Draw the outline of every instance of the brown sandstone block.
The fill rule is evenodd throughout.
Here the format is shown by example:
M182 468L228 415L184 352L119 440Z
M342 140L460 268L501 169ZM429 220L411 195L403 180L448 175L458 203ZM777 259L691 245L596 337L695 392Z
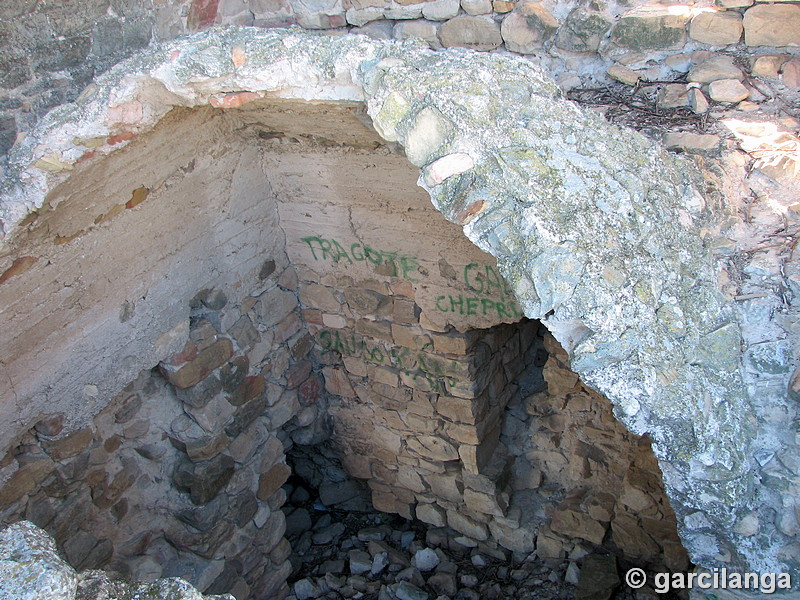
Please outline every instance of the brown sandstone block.
M516 1L504 0L493 0L492 4L494 12L502 14L503 13L511 12L514 8L516 4Z
M488 539L488 531L485 524L476 521L454 510L447 510L447 518L448 526L468 537L480 541L484 541Z
M93 439L93 432L91 428L85 428L72 433L61 439L54 441L43 441L42 444L45 450L52 459L58 461L69 458L78 454L89 446Z
M374 382L393 387L397 387L399 384L398 370L388 367L368 365L367 367L369 380Z
M390 286L392 294L405 297L410 299L414 299L414 292L413 285L409 282L405 280L398 280L391 283Z
M413 325L404 325L396 323L391 323L391 329L393 338L396 345L416 350L424 349L431 346L431 338L423 332L425 330Z
M484 514L498 516L504 516L508 506L506 499L499 495L491 494L486 494L467 488L464 492L464 500L468 509L474 512Z
M512 13L503 20L501 28L501 34L507 50L524 54L532 54L541 49L545 42L554 35L558 28L559 22L541 2L524 1L518 2Z
M500 428L499 426L482 436L481 444L477 445L467 445L463 444L459 446L458 452L465 469L469 474L480 474L490 461L499 441Z
M291 469L284 463L280 463L275 465L265 473L262 474L259 479L259 486L257 495L258 499L265 501L285 483L291 473Z
M660 549L658 545L644 530L639 523L637 518L624 513L617 515L611 524L612 536L613 542L629 557L639 559L651 559L660 553Z
M303 334L291 344L290 353L294 360L302 360L307 356L313 347L314 343L313 337L308 334Z
M340 311L341 305L335 296L332 288L313 283L301 287L300 292L300 300L306 306L312 308L335 313Z
M435 351L450 354L465 354L469 353L477 340L477 336L471 332L461 332L453 331L445 334L433 333L431 335Z
M196 351L201 351L211 345L218 339L218 332L210 321L204 319L192 326L190 332L190 340L197 346ZM196 355L174 364L177 366L188 360L192 360Z
M421 310L419 306L414 301L399 299L394 299L393 318L396 322L407 323L418 323Z
M691 21L689 29L689 36L693 39L702 43L717 46L721 46L737 43L741 37L743 28L741 15L734 11L706 11L698 14Z
M325 387L328 392L335 395L345 397L355 397L356 395L350 382L346 372L342 369L327 367L323 369L323 375L325 379Z
M296 388L308 378L312 370L312 366L311 362L307 360L304 360L292 366L287 370L286 375L287 388L292 389Z
M344 365L348 372L357 377L367 377L367 366L365 362L357 358L353 357L344 357L343 360Z
M41 483L56 467L55 463L46 457L28 462L20 467L0 488L0 507L4 507L16 502L24 496L34 491Z
M195 385L207 377L217 368L224 364L233 354L233 347L230 339L224 338L217 341L199 353L196 358L176 369L172 366L162 362L159 366L165 378L177 388L184 389Z
M321 326L324 325L323 318L323 314L321 310L315 309L303 309L301 312L303 320L308 324L312 324Z
M484 396L476 399L461 398L452 396L440 395L436 403L436 412L448 419L452 421L474 425L481 418L485 415L488 410L488 397Z
M751 59L751 71L752 75L760 77L776 78L779 76L782 65L791 57L788 55L763 55Z
M584 539L594 544L599 545L602 541L605 535L606 527L599 522L594 520L587 514L569 509L556 510L553 516L550 525L552 531L566 536Z
M254 542L258 548L265 552L269 552L279 544L284 535L286 526L285 521L285 516L282 511L277 510L272 513L256 535Z
M745 36L745 43L749 46L772 46L779 47L793 45L800 45L800 6L785 4L760 4L750 8L745 12L743 21Z
M446 515L444 510L436 504L418 504L416 508L416 518L435 527L442 527L446 526Z
M409 430L417 432L432 434L435 432L439 424L437 419L432 419L429 417L425 417L411 413L406 413L404 418Z
M445 423L444 428L445 434L458 443L472 446L476 446L480 444L481 440L478 430L474 425L451 423Z
M64 414L54 414L40 420L34 427L37 433L46 436L56 436L63 430L64 422Z
M242 382L227 399L233 406L240 406L248 402L264 392L266 383L263 375L257 375L253 376L246 376Z
M356 324L356 332L363 335L389 342L393 341L391 329L391 324L387 321L374 321L366 319L360 319Z
M435 436L419 436L416 438L411 438L407 440L408 449L413 452L424 458L435 461L451 461L458 460L459 456L457 448L453 444L441 437Z
M365 315L379 315L386 314L386 309L391 310L392 300L386 296L371 289L355 288L349 288L344 291L345 299L350 308L359 313Z
M632 8L621 16L612 30L611 38L618 46L635 50L640 50L675 48L682 46L686 39L685 26L689 16L689 11L675 12L668 7L656 4L648 4Z
M782 65L781 72L783 84L787 87L796 90L800 89L800 59L797 58L793 58Z
M292 313L282 320L274 329L276 341L284 342L290 338L302 329L302 322L296 313Z
M184 450L192 462L199 462L208 460L216 456L222 452L228 447L229 439L223 432L217 435L189 441L184 444Z

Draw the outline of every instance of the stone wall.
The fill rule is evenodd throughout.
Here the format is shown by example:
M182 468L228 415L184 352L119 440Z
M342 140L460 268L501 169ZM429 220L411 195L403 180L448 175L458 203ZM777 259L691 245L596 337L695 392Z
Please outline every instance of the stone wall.
M649 438L631 434L614 418L609 401L584 385L570 369L567 354L550 335L544 333L544 343L548 356L542 373L547 385L545 390L523 398L508 412L502 440L515 458L511 486L514 491L512 506L516 506L515 518L521 528L536 531L536 553L544 559L577 561L601 547L615 553L623 564L644 565L658 572L686 570L689 560L677 534L676 517L664 492L661 472L653 456ZM519 528L513 527L506 534L512 535Z
M465 501L448 491L463 487L462 473L478 476L484 471L498 443L503 409L515 392L515 381L526 365L522 359L533 337L508 326L497 331L476 328L519 320L522 314L492 258L465 241L458 228L440 216L414 184L416 174L401 155L381 155L379 168L375 151L346 152L287 146L278 140L267 144L266 159L270 173L285 174L275 188L290 261L298 270L303 317L315 341L315 358L332 398L330 408L335 444L350 475L369 481L375 508L443 526L447 509L455 527L484 541L489 533L484 525L457 522ZM330 183L330 172L367 172L359 181ZM485 498L488 503L500 490L492 490ZM488 514L473 510L484 520Z
M0 104L0 156L5 155L18 134L29 130L48 109L74 100L93 77L150 43L167 40L215 25L282 27L294 25L323 34L361 33L379 39L420 39L431 48L464 47L484 51L503 51L525 56L552 74L564 89L596 87L614 80L630 85L660 82L655 89L661 109L686 108L705 115L710 105L794 100L800 90L800 59L797 52L800 9L794 2L719 1L715 3L657 2L580 2L481 0L401 0L330 0L265 2L261 0L172 0L63 2L55 6L21 0L5 2L0 18L2 37L0 64L8 65L0 84L5 96Z
M205 593L231 592L238 598L266 598L282 594L289 571L281 486L289 475L283 448L318 443L330 436L348 473L368 482L375 508L451 528L455 545L533 552L543 519L520 529L513 494L539 486L511 476L513 461L501 439L508 404L525 396L540 376L542 344L537 323L525 320L493 257L479 250L435 210L415 182L418 172L363 123L364 109L354 104L310 104L277 100L253 102L232 110L176 111L113 157L81 165L26 224L19 254L37 258L26 272L6 277L5 293L22 298L43 283L58 291L71 276L87 282L72 305L61 297L7 314L18 358L5 366L17 393L36 389L25 409L12 414L22 427L2 432L10 442L3 459L2 518L5 523L25 518L50 531L75 568L108 568L140 581L180 575ZM70 321L75 332L68 344L55 344L51 321ZM52 343L48 368L31 369L31 360ZM90 251L101 259L80 270L70 258ZM83 379L73 371L77 355L92 359ZM133 254L142 271L119 265ZM195 142L175 153L174 139ZM58 267L59 279L48 281L49 265ZM529 434L521 431L514 444L528 444ZM577 540L569 535L561 542L571 551ZM93 402L75 402L70 389ZM43 336L36 346L29 337L38 330Z
M374 508L450 529L454 545L529 552L552 559L578 558L602 545L611 526L620 557L636 564L680 570L688 563L677 535L675 517L664 494L660 472L647 441L627 432L612 416L609 401L579 383L564 352L551 336L545 334L546 352L539 324L524 319L493 258L466 242L457 226L444 220L413 183L416 173L399 154L365 149L370 145L363 138L354 148L320 147L316 140L298 137L288 117L272 116L266 119L271 134L262 143L268 176L278 199L278 210L290 261L298 271L302 316L315 343L311 361L324 379L332 425L332 444L349 475L368 483ZM331 173L365 173L357 182L331 179ZM297 443L318 440L300 430L291 435ZM317 109L290 107L296 118ZM543 376L541 358L550 354ZM547 384L549 392L529 395ZM552 436L559 438L554 448L547 445ZM350 123L351 136L361 128Z
M198 18L189 16L198 12L198 8L192 9L187 0L67 0L55 3L9 0L0 7L0 156L4 157L19 133L25 133L49 109L74 100L95 77L113 65L153 42L173 38L197 27Z
M420 39L431 48L463 47L483 51L503 50L526 56L550 72L565 89L602 84L609 78L628 83L680 79L690 68L714 56L738 57L748 75L769 78L774 92L795 94L800 88L796 47L800 45L800 12L793 2L728 1L708 2L580 2L480 0L438 0L422 1L370 0L320 0L316 2L287 1L275 5L239 0L220 0L214 23L267 27L294 24L306 29L334 34L357 33L381 39ZM707 75L712 66L707 64L705 78L688 80L703 85L703 91L715 101L765 100L762 88L738 70ZM699 97L692 102L704 113L707 107ZM727 80L723 83L708 87L714 80ZM741 88L728 79L744 82Z

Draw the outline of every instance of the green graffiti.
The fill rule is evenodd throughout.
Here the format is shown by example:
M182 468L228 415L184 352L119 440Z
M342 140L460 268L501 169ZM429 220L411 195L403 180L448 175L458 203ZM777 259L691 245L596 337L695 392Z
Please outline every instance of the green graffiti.
M328 261L334 264L354 264L358 262L364 262L376 265L388 264L397 275L411 282L418 282L413 276L419 270L419 264L416 258L411 256L377 249L357 242L350 245L349 250L335 239L323 238L316 236L301 237L301 241L307 244L315 261Z
M441 312L470 316L474 315L493 316L500 318L518 318L524 316L513 299L503 302L488 298L470 297L466 297L459 295L442 295L437 297L435 304L437 309Z
M469 289L478 294L484 294L490 296L498 294L508 295L511 291L510 287L503 277L499 274L495 268L490 265L483 265L476 263L472 263L465 266L464 273L464 281Z
M347 331L332 329L323 329L315 336L324 352L342 356L355 357L372 364L397 368L401 374L417 383L422 379L426 380L431 391L444 392L445 385L454 386L458 383L459 365L457 361L428 354L423 349L414 353L410 348L398 346L384 347L375 341Z
M438 297L435 302L436 309L441 312L469 316L477 315L501 318L518 318L524 316L513 297L511 288L494 266L470 262L463 270L463 284L477 296L451 295L443 295ZM338 265L352 265L359 262L370 263L376 266L385 265L389 267L389 272L413 283L419 282L413 275L420 273L427 274L420 266L417 259L411 256L378 249L359 242L352 243L348 247L335 239L316 236L308 236L300 239L309 247L312 258L316 261L326 261ZM352 340L339 340L335 343L340 345L357 343ZM343 352L336 347L332 350L353 356L353 352ZM504 300L497 300L498 296Z

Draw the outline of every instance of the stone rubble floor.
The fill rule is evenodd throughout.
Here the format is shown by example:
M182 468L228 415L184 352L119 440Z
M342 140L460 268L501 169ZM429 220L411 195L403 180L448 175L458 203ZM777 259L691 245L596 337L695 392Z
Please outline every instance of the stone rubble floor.
M563 581L565 574L563 569L553 569L541 563L533 562L512 565L476 552L459 553L446 549L447 540L434 530L425 530L420 522L413 523L381 513L347 513L343 511L321 512L311 515L315 522L312 529L299 537L292 561L296 568L295 575L290 580L294 594L288 599L307 600L311 598L381 600L422 600L431 599L484 600L512 598L540 598L546 600L564 600L575 597L575 587Z
M293 548L291 559L294 570L288 581L292 591L287 600L339 599L370 600L570 600L576 598L599 600L654 600L667 597L645 590L635 593L623 585L613 590L580 590L567 580L571 578L566 565L547 564L532 554L527 557L501 550L495 557L476 548L455 549L444 528L432 528L419 521L409 521L400 517L374 511L350 511L326 508L303 488L287 489L292 500L284 509L288 514L286 535ZM605 579L599 573L596 580Z

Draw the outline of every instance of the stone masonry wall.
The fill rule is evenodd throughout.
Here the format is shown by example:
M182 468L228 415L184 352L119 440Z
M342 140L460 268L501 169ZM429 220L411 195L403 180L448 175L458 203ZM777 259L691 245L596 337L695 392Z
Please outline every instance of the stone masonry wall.
M629 432L615 419L609 401L584 385L570 369L567 354L549 334L544 332L543 339L548 358L543 370L546 389L524 397L510 407L506 416L502 440L513 459L511 510L507 518L515 520L519 528L536 530L536 554L545 559L578 561L599 548L615 553L623 564L644 565L658 572L685 570L690 560L677 535L676 517L663 490L662 474L652 453L649 440Z
M545 353L537 323L518 320L522 317L491 257L464 243L456 226L441 219L412 184L416 173L397 155L362 150L322 148L306 140L287 143L287 133L273 128L269 139L262 142L269 177L276 192L290 260L298 270L302 315L315 342L312 358L325 380L333 431L332 442L349 474L368 483L375 508L450 529L453 544L495 551L500 547L552 559L578 558L604 544L607 530L625 561L680 570L688 560L677 536L675 517L663 492L660 472L647 443L624 429L612 416L609 402L581 384L566 365L566 354L550 336L546 336L550 358L543 372L549 391L528 398L542 369L536 358ZM331 172L363 172L362 180L344 183L330 178ZM639 510L646 510L646 525L639 521ZM562 475L558 468L573 465Z
M184 259L227 230L228 240L205 253L237 251L233 271L213 279L206 270L183 277L178 258L162 266L169 291L156 309L179 318L156 354L132 355L136 339L100 352L124 354L113 368L117 380L138 360L150 365L104 405L105 388L86 382L81 391L98 400L99 412L84 420L91 407L55 402L28 407L27 428L16 432L0 466L4 477L0 506L3 523L25 518L48 530L75 568L108 568L140 581L179 575L207 594L230 592L240 599L279 596L290 570L280 487L289 475L283 447L320 442L329 435L328 416L332 417L334 446L351 475L368 481L374 507L455 530L453 543L529 552L555 539L542 520L521 526L513 494L538 489L540 483L510 476L513 464L501 439L508 405L527 389L521 381L536 371L537 325L523 317L493 258L466 242L459 228L443 219L414 182L417 171L361 123L362 109L354 105L320 106L276 101L252 104L229 113L182 113L133 144L110 165L83 169L58 196L93 190L91 205L73 204L68 211L42 210L28 223L27 256L39 252L58 262L63 248L83 253L88 245L104 248L116 265L123 247L118 228L135 216L145 222L165 221L165 209L187 218L186 198L211 191L228 201L215 227L194 242L182 240L165 247L156 228L149 246L135 246L149 264L167 260L171 251ZM140 292L123 278L115 291L107 289L93 301L107 307L106 327L152 318L145 301L158 287ZM169 140L202 129L194 154L169 156L171 164L149 164L171 148ZM560 556L571 551L582 534L565 527ZM121 204L118 191L140 174L127 202ZM70 348L104 342L94 330ZM27 387L36 385L36 372L28 369ZM372 173L359 179L342 178L343 173ZM532 443L524 431L512 443ZM175 289L192 284L194 293Z
M62 293L55 304L31 305L17 343L26 384L40 391L39 399L8 418L4 436L12 440L0 458L0 519L4 524L27 518L52 534L67 559L78 569L107 568L141 581L180 576L207 593L231 592L238 598L271 598L283 592L290 569L282 505L286 497L280 488L290 473L284 458L284 425L292 419L300 426L314 422L320 408L312 391L321 388L308 383L311 342L300 318L295 270L288 264L273 197L258 167L258 154L242 140L222 140L231 130L209 113L169 122L124 152L114 164L88 170L73 181L73 192L92 202L67 213L42 211L30 227L28 252L49 253L48 262L59 265L59 279L48 284L60 289L69 276L86 282L71 305ZM29 356L43 348L29 345L37 329L27 323L63 319L75 328L87 317L93 323L53 349L48 369L36 370ZM48 386L41 381L56 372L62 380L75 380L75 357L92 356L87 375L93 382L79 385L86 403L66 393L60 400L47 396ZM172 152L170 140L193 131L220 153ZM70 255L90 252L101 258L88 267L70 270ZM105 396L138 365L146 366L121 392L106 400ZM107 361L110 375L104 382L96 365ZM21 285L39 285L48 275L35 276ZM7 313L6 332L14 331L13 315ZM19 297L20 287L7 286L4 292ZM94 303L89 316L79 304Z
M170 39L196 28L198 7L192 10L188 0L67 0L56 2L37 2L29 0L6 0L0 7L0 163L19 133L24 134L49 109L74 100L95 77L116 63L155 41Z
M520 337L511 326L494 333L473 328L519 320L521 314L492 259L465 242L458 229L440 217L414 183L416 173L401 156L379 152L379 164L374 150L347 151L283 142L284 134L273 133L273 140L264 143L267 172L274 175L282 226L287 236L287 251L298 272L303 317L315 341L314 358L329 391L334 443L349 474L368 481L375 508L444 525L446 505L453 527L481 541L488 538L487 526L459 515L465 501L449 492L462 486L462 473L478 476L484 470L498 442L503 409L516 389L513 382L524 367ZM367 174L357 181L331 183L330 174L343 171ZM497 492L487 478L485 502L491 503ZM490 514L473 507L475 515L486 522Z
M419 38L431 48L464 47L482 51L503 50L528 57L556 77L564 88L598 85L609 78L628 83L680 79L691 67L714 56L751 57L748 66L753 77L769 77L773 92L795 94L800 88L796 47L800 44L800 7L790 0L775 3L751 0L729 0L689 2L567 2L519 0L318 0L310 3L285 0L277 5L243 0L219 0L215 23L263 27L293 25L330 34L357 33L381 39ZM741 88L730 81L702 89L715 100L725 103L745 99L764 101L763 88L748 79ZM717 79L743 81L744 77L730 71ZM744 96L733 100L729 99L735 87ZM693 82L709 85L712 81L689 78ZM703 104L700 96L692 102Z

